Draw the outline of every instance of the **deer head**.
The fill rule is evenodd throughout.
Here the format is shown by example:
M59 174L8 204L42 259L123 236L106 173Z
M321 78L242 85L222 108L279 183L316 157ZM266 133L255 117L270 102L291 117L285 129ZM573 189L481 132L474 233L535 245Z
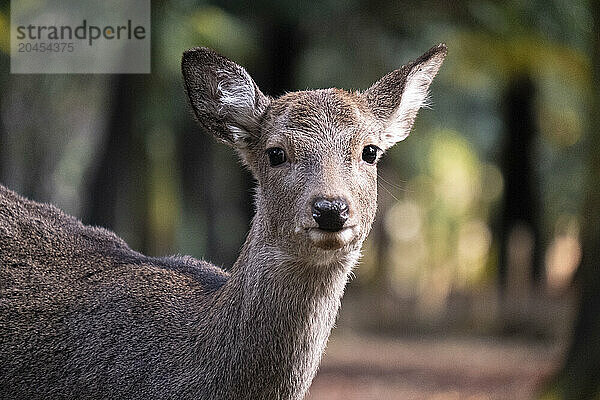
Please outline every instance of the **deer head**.
M427 101L428 88L447 54L446 46L441 44L432 48L416 60L386 75L364 92L349 92L338 89L328 89L293 92L274 99L263 94L244 68L207 48L195 48L184 52L182 66L186 89L196 118L201 126L220 140L234 147L258 182L255 225L259 225L264 240L299 257L308 257L316 261L359 249L369 231L376 212L377 192L377 162L387 149L408 136L418 111Z

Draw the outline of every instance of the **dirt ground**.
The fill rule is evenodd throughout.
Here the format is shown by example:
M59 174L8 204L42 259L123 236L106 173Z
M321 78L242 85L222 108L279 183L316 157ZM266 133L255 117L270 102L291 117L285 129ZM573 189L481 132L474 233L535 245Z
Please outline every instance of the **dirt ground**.
M408 338L385 338L373 336L345 336L331 337L319 371L311 387L307 400L385 400L389 399L474 400L512 400L531 399L542 384L560 365L562 349L557 346L491 339Z

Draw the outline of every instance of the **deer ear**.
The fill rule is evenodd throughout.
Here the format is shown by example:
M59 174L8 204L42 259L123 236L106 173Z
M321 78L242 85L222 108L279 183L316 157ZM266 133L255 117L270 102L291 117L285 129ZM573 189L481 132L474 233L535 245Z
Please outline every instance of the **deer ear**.
M439 44L431 49L414 61L386 75L363 93L371 110L375 116L384 122L384 128L381 138L382 147L387 149L397 142L406 138L409 134L419 109L427 105L428 88L443 62L447 53L447 48L445 44Z
M197 120L200 125L219 139L241 149L258 137L260 132L260 120L269 103L269 99L263 94L243 67L207 48L194 48L184 52L182 59L182 70L186 90Z

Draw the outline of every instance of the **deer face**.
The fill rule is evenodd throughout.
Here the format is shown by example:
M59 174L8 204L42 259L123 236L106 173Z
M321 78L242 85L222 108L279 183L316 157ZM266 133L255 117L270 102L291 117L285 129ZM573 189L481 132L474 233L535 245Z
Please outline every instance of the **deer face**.
M358 249L369 232L377 207L377 162L385 150L408 136L418 110L425 102L429 85L441 65L446 54L446 46L440 45L431 49L417 60L385 76L363 93L331 89L295 92L273 99L266 97L242 67L206 48L197 48L184 52L182 67L187 91L198 122L219 139L233 146L258 181L256 204L258 221L277 245L293 249L298 255Z
M364 100L358 95L335 89L291 93L272 101L265 114L259 139L246 159L258 180L261 194L258 198L258 208L274 218L267 218L272 230L299 243L305 243L324 249L337 249L349 244L359 243L366 237L375 214L377 197L376 172L376 163L383 150L378 134L382 126L373 116Z

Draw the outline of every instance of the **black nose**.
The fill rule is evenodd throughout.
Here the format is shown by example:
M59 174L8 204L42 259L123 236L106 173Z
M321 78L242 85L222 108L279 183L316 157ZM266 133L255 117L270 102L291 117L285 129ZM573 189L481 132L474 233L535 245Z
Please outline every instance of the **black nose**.
M312 207L312 214L320 229L333 232L341 230L348 217L348 211L349 213L348 205L344 199L332 199L318 198L314 200Z

